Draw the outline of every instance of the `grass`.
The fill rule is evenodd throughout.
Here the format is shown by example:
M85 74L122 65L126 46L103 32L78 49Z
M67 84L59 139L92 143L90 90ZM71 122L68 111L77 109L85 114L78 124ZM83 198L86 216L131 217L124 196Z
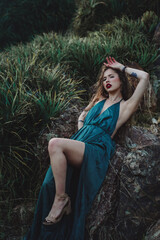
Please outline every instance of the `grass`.
M1 60L0 64L1 70L0 77L0 123L1 135L2 137L0 142L1 156L1 182L3 187L1 191L1 198L5 200L6 192L10 198L28 195L23 189L24 184L29 185L32 178L27 180L28 176L32 173L35 166L40 166L39 160L34 151L33 147L36 143L36 139L40 131L50 122L51 118L59 116L60 112L66 108L71 100L78 98L82 91L78 87L81 82L71 78L65 71L65 67L58 65L54 67L51 63L51 67L46 63L46 59L41 58L39 51L32 51L32 48L27 45L19 45L19 47L14 47L9 51L4 52L1 56ZM17 187L20 181L22 184ZM34 46L34 41L32 46Z
M4 217L6 213L6 208L11 208L10 200L19 199L17 198L29 199L36 198L39 191L40 185L45 173L43 159L39 159L38 151L36 147L37 142L36 140L39 136L40 133L46 125L50 123L51 119L59 116L59 115L69 104L71 100L79 98L82 93L82 89L79 89L80 81L72 78L65 72L65 68L59 65L50 67L41 57L39 53L35 54L29 46L21 45L19 47L14 47L9 51L4 52L1 56L1 60L0 65L1 69L0 78L0 132L1 136L0 143L0 163L1 167L0 172L0 187L1 185L0 195L1 215ZM5 239L4 231L8 230L4 227L5 221L1 225L1 239ZM6 217L7 223L11 223L12 219L12 212L8 212ZM15 200L12 205L12 208L17 201ZM5 204L5 208L1 207Z

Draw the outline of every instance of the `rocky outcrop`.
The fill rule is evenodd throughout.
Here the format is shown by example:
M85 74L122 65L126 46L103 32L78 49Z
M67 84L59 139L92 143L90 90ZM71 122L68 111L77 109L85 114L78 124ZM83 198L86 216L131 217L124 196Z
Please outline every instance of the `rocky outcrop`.
M86 222L86 240L101 240L102 238L106 240L129 240L141 240L150 226L151 225L160 218L160 191L160 172L159 168L160 158L160 130L159 128L160 120L152 119L153 124L151 125L149 130L139 127L131 127L126 134L125 145L117 145L117 149L113 158L110 162L110 166L107 172L103 185L98 194L93 204L93 206ZM52 122L50 129L41 135L41 139L40 146L45 146L42 153L42 159L48 158L47 147L48 140L52 137L70 137L77 129L77 121L75 121L83 108L71 105L66 112Z
M74 103L71 103L65 111L60 116L56 118L52 118L50 126L46 126L46 127L41 133L37 142L37 145L35 151L36 152L38 151L40 161L42 161L42 165L44 168L44 172L47 168L49 163L48 147L48 143L50 139L55 137L64 138L70 138L78 129L78 118L84 107L81 105L79 101L74 100Z
M125 146L117 144L116 152L113 158L111 159L109 168L107 172L106 177L100 190L96 197L91 210L87 218L86 225L86 231L85 240L142 240L146 236L146 240L153 240L148 237L151 232L148 232L151 226L160 219L160 171L159 167L160 161L160 137L159 120L154 119L152 125L149 130L139 127L131 127L126 134ZM69 138L77 129L77 118L84 107L71 106L58 118L53 120L52 125L40 134L39 141L39 154L41 157L45 171L49 162L47 149L48 141L51 137L65 137ZM23 209L24 205L16 208L14 210L13 222L18 222L21 227L27 229L27 225L30 226L29 220L33 214L32 207L34 204ZM30 214L26 215L27 208ZM6 240L17 239L15 238L9 238ZM27 217L24 219L24 213ZM22 219L16 219L22 217ZM23 229L18 232L22 232Z
M110 163L110 166L107 173L106 178L101 189L94 202L93 207L88 217L86 227L86 239L95 240L99 239L112 240L110 239L119 240L141 240L150 225L157 220L160 219L160 171L159 167L160 161L160 141L159 137L144 129L139 127L132 127L129 131L126 138L126 147L118 146L116 153Z

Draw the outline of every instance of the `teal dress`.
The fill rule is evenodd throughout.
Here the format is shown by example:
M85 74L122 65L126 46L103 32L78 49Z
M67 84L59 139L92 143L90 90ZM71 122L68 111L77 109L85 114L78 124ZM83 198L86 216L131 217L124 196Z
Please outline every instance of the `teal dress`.
M114 153L115 143L111 138L111 136L115 129L119 114L120 102L114 104L107 109L102 113L101 113L105 100L105 98L90 109L85 119L83 127L78 130L70 139L74 139L85 143L85 148L83 162L80 169L76 169L68 164L66 182L66 191L71 198L72 209L72 213L67 216L65 215L60 222L51 226L44 226L42 223L49 212L53 203L55 192L55 188L54 177L50 167L49 167L40 191L35 212L33 223L27 235L23 240L84 240L85 230L85 221L87 214L88 214L94 199L99 190L102 183L106 175L110 159Z

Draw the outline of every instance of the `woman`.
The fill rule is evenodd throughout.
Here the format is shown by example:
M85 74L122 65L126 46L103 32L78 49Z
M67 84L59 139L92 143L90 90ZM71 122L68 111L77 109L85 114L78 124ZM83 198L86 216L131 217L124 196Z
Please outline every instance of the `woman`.
M32 240L84 240L85 219L91 207L93 201L105 177L109 162L114 152L115 146L113 139L117 131L130 117L136 110L145 91L149 81L149 74L143 71L127 67L117 61L113 58L109 57L102 67L98 82L97 91L90 103L80 115L78 121L78 130L70 139L60 138L54 138L50 140L48 148L51 166L47 173L40 192L33 222L32 227L30 231L25 239ZM133 94L129 99L125 99L126 81L125 72L139 79L139 82Z

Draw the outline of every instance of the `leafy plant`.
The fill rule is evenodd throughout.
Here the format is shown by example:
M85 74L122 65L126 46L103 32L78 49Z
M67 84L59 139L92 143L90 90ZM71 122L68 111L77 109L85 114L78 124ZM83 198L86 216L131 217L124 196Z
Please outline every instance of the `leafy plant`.
M26 185L31 183L27 179L27 175L31 173L35 167L40 166L38 157L35 154L33 147L36 143L36 138L40 130L49 122L52 117L57 117L62 110L66 108L71 100L78 97L82 90L77 90L80 81L75 81L63 72L59 65L52 69L45 68L39 71L39 78L36 77L32 88L29 86L33 81L28 79L28 71L23 71L26 66L22 60L18 62L13 61L13 56L11 53L11 61L15 63L12 65L8 59L7 65L4 61L4 70L2 62L1 63L1 69L3 69L1 73L0 102L0 124L1 138L0 142L1 158L0 157L1 165L1 177L4 194L0 194L3 199L8 190L8 196L17 197L26 193L21 185L17 189L17 184L21 182ZM42 81L45 74L46 80ZM37 75L37 68L35 68L36 73ZM9 174L9 180L7 177Z
M155 29L159 21L159 19L157 15L152 11L147 11L142 15L141 20L141 24L145 32L153 33L153 32Z
M98 24L100 20L102 22L104 19L107 12L107 5L109 5L105 2L104 1L92 0L87 1L83 0L79 5L74 17L72 21L73 23L73 30L77 35L82 36L86 36L87 32L87 31L92 30L96 28L96 24Z

